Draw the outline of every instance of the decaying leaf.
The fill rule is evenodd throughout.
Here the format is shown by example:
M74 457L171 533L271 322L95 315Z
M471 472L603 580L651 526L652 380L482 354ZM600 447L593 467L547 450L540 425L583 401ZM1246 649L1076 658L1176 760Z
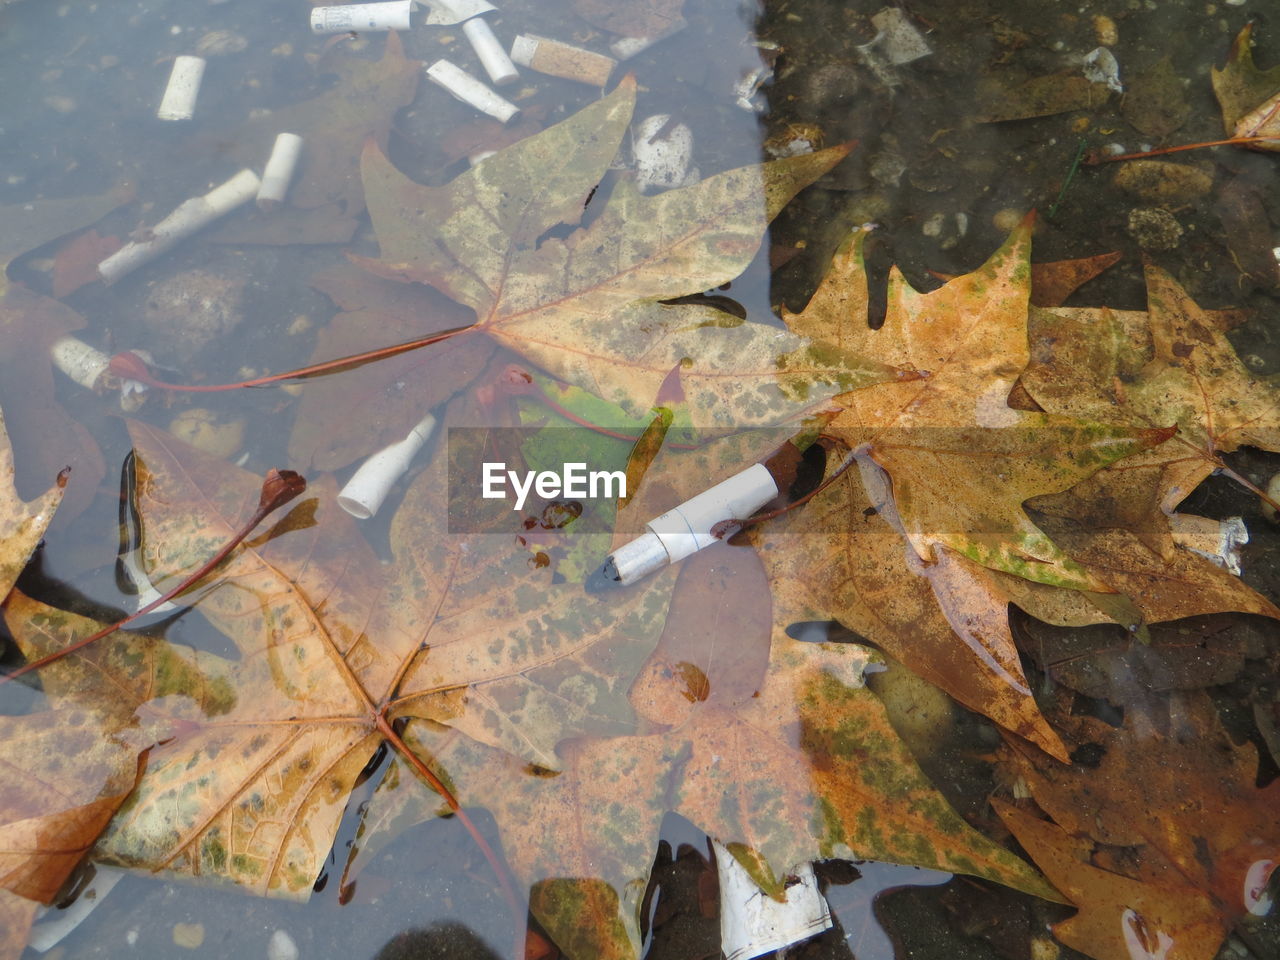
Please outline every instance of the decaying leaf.
M1265 136L1276 135L1276 139L1248 145L1256 149L1273 150L1280 148L1280 81L1280 64L1265 71L1259 70L1254 64L1252 52L1252 23L1247 23L1234 40L1226 63L1222 69L1214 68L1211 73L1213 87L1222 111L1225 130L1229 136Z
M562 747L564 763L558 776L539 776L457 734L415 723L408 734L462 795L493 811L503 832L505 850L518 877L533 887L531 906L536 917L571 957L632 957L638 949L638 908L662 815L677 811L726 845L769 894L782 895L785 871L814 855L903 862L978 875L1055 900L1057 895L1024 865L966 825L924 779L890 725L877 698L861 685L859 674L869 652L858 646L804 643L775 632L768 670L758 693L735 709L711 699L679 698L685 710L667 715L669 731L641 736L570 741ZM403 788L375 797L368 815L373 820L392 818L384 805L410 809L432 801L402 777ZM677 691L687 689L687 679L677 674L668 678Z
M1065 555L1025 514L1022 502L1038 494L1066 489L1109 463L1166 440L1170 432L1153 423L1145 431L1095 418L1080 420L1013 409L1006 400L1027 362L1030 224L1024 222L984 266L927 294L916 293L896 270L890 275L887 319L878 331L868 325L866 280L857 238L839 253L821 287L802 313L785 318L794 330L835 343L848 352L921 374L921 380L879 384L839 397L842 412L826 429L853 449L863 446L893 480L895 505L917 555L931 563L942 546L987 567L1048 584L1108 592L1112 589Z
M223 242L310 243L334 243L349 240L365 207L359 172L360 154L367 140L385 148L395 112L413 101L423 64L405 57L399 34L389 31L383 56L375 61L346 54L335 48L319 66L322 73L337 73L336 85L311 100L275 109L262 119L254 120L236 134L232 156L255 169L267 158L276 135L283 130L303 136L304 146L297 174L288 194L288 206L244 224L230 224L212 235Z
M592 221L563 240L545 234L560 224L576 224L614 154L632 114L635 83L626 79L617 90L563 122L498 153L442 187L421 187L400 174L375 147L366 150L362 167L369 207L382 252L381 259L357 261L386 278L428 283L475 311L477 320L466 336L487 336L521 354L561 380L590 391L637 416L648 409L666 376L678 365L693 424L710 427L739 427L797 420L837 392L902 375L897 370L704 306L658 302L702 292L738 275L753 258L768 222L796 192L825 172L848 152L842 148L722 173L685 188L644 197L626 180L616 187Z
M1274 815L1280 784L1256 788L1257 753L1253 745L1236 746L1225 734L1206 695L1194 694L1173 700L1169 714L1137 706L1127 711L1124 728L1113 729L1083 720L1079 738L1097 741L1105 751L1098 767L1064 767L1030 755L1024 750L1014 751L1017 765L1037 804L1057 822L1057 828L1003 804L999 809L1019 840L1081 912L1054 930L1063 942L1101 960L1128 960L1135 956L1161 956L1183 960L1210 960L1234 921L1259 907L1270 873L1280 854L1280 829ZM1127 944L1136 937L1148 954L1136 953Z
M14 485L14 466L3 414L0 409L0 602L9 593L31 554L38 544L62 497L65 480L61 477L37 500L27 503L20 498Z
M1110 503L1112 514L1140 533L1160 532L1162 515L1172 513L1206 476L1223 466L1220 455L1248 444L1270 450L1280 450L1280 390L1252 374L1239 359L1218 324L1208 318L1172 278L1157 267L1147 267L1148 309L1146 320L1105 310L1059 310L1033 313L1036 353L1020 382L1045 411L1115 424L1178 427L1177 436L1166 444L1125 460L1123 467L1095 477L1103 491L1087 498L1100 505Z

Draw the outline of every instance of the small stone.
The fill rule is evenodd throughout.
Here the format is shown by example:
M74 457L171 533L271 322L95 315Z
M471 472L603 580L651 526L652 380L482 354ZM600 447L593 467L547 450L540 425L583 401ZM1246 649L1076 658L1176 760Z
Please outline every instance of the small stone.
M175 945L188 949L197 949L203 944L205 931L202 923L178 923L174 925L172 935Z
M195 46L196 55L206 57L232 54L241 52L247 48L248 44L247 38L230 30L214 30L206 33L198 40Z
M1268 497L1275 501L1280 502L1280 471L1272 476L1266 490ZM1278 516L1276 509L1271 504L1263 502L1263 513L1271 522L1275 523L1280 522L1280 516Z
M1175 218L1168 211L1161 208L1136 208L1130 212L1127 226L1128 232L1143 249L1159 251L1176 249L1185 231Z
M183 411L173 418L168 428L170 433L179 439L212 456L223 459L229 458L241 448L246 427L242 418L225 419L214 411L197 407Z
M51 95L44 98L45 105L56 112L63 114L68 114L74 112L77 106L76 101L71 97L59 95Z
M283 929L276 929L271 935L267 950L267 960L298 960L300 953L298 946L288 932Z
M1157 204L1180 204L1203 196L1209 193L1213 185L1213 177L1189 165L1157 160L1133 160L1123 164L1113 177L1113 183L1118 187L1146 201Z
M154 285L147 297L143 313L143 321L152 333L152 345L185 365L207 344L232 332L243 320L242 306L244 283L243 279L226 277L206 270L193 269L178 273Z
M1010 233L1023 220L1024 212L1014 208L1005 208L996 212L992 218L992 224L1003 234Z
M1096 15L1092 18L1096 41L1100 45L1106 47L1114 46L1119 41L1117 25L1113 19L1105 15Z

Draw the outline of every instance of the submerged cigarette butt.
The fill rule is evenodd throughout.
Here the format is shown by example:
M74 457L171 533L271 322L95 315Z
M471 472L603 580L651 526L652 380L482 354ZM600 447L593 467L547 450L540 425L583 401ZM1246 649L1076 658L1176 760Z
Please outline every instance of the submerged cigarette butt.
M89 390L96 390L100 385L109 368L110 358L104 353L74 337L67 335L54 342L50 351L53 364L72 381Z
M251 170L245 169L204 195L187 200L151 229L151 239L129 243L98 264L98 272L105 283L110 284L168 250L180 240L190 235L254 197L260 186L259 177Z
M440 59L425 70L428 78L451 93L455 98L505 123L519 112L519 107L502 97L483 83L448 60Z
M168 82L157 112L158 119L169 121L188 120L192 118L206 63L202 57L181 55L175 58Z
M406 30L410 28L413 0L391 0L391 2L380 2L316 7L311 11L310 22L313 33L321 34L342 33L353 31L381 31Z
M256 199L258 207L265 210L273 208L284 200L301 152L303 141L301 137L292 133L280 133L275 140L272 151L265 167Z
M510 57L517 63L543 73L600 87L604 86L617 63L613 58L556 40L528 34L521 34L514 40Z
M436 424L434 416L427 414L410 432L405 438L369 456L338 494L338 503L346 512L359 519L369 519L375 515L393 486L407 470L415 456L429 438Z
M517 80L519 75L517 69L485 19L481 17L475 17L465 22L462 27L464 34L468 39L491 80L496 86L504 86Z

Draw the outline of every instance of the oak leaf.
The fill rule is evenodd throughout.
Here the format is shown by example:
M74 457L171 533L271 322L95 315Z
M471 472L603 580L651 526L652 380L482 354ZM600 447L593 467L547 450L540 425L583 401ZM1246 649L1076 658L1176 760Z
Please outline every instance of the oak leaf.
M1280 64L1262 72L1255 66L1252 53L1253 23L1247 23L1234 40L1224 67L1211 69L1212 85L1222 111L1226 134L1233 137L1268 136L1273 138L1248 145L1256 150L1280 150Z
M1262 908L1267 878L1280 855L1280 828L1274 815L1280 784L1256 788L1257 752L1253 744L1234 745L1221 727L1208 696L1197 693L1175 699L1167 716L1137 705L1126 711L1125 726L1115 730L1097 721L1080 720L1077 739L1097 742L1105 752L1097 767L1061 766L1021 748L1011 751L1036 803L1052 817L1062 832L1030 817L1000 809L1021 843L1082 912L1055 929L1062 941L1100 960L1127 960L1124 942L1136 930L1140 943L1167 944L1164 955L1152 945L1148 954L1184 960L1209 960L1236 919ZM1078 854L1064 857L1064 838L1071 837ZM1088 858L1091 866L1071 862Z
M1112 589L1065 554L1030 520L1022 504L1035 495L1067 489L1107 464L1164 441L1169 432L1028 412L1010 407L1007 398L1028 361L1027 326L1030 279L1030 223L1025 221L983 266L927 294L912 290L897 270L891 272L885 325L873 331L868 322L866 281L857 237L842 251L803 313L785 316L791 328L829 341L850 352L921 374L921 379L878 384L839 397L841 412L826 429L852 448L864 447L892 479L894 503L913 547L922 560L931 563L942 546L985 566L1051 585L1108 592Z

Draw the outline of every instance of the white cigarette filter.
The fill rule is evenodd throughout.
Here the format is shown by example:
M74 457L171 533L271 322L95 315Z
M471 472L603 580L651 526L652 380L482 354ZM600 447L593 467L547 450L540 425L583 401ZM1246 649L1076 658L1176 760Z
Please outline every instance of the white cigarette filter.
M474 17L463 24L463 32L469 41L493 84L500 86L508 85L518 79L519 74L512 60L496 37L487 21L482 17Z
M346 512L359 519L369 519L377 513L391 489L407 470L413 459L433 432L436 422L434 417L428 413L403 440L388 446L368 457L338 494L338 503Z
M98 265L98 272L105 283L110 284L165 252L181 240L251 199L257 194L260 184L257 174L246 169L204 195L187 200L152 228L150 240L126 244Z
M313 33L320 34L342 33L351 31L378 32L409 29L414 0L393 0L393 2L382 2L315 7L312 11L310 21Z
M188 55L180 55L175 58L167 85L157 112L158 119L168 121L178 121L192 119L206 64L204 58Z
M512 44L511 58L517 63L542 73L599 87L604 86L617 63L613 58L556 40L529 34L520 34Z
M110 358L102 352L72 336L62 336L51 346L51 358L54 365L72 381L89 390L97 389L109 368Z
M265 167L256 198L259 209L268 210L280 204L285 198L300 156L303 142L300 136L290 133L280 133L275 140L272 151Z
M440 59L426 69L426 74L431 81L444 88L457 99L505 123L519 112L519 107L502 97L479 80L446 59Z
M748 518L779 493L774 477L763 464L755 464L647 523L649 531L615 551L611 556L617 582L628 586L669 563L675 562L720 541L711 531L722 521Z

